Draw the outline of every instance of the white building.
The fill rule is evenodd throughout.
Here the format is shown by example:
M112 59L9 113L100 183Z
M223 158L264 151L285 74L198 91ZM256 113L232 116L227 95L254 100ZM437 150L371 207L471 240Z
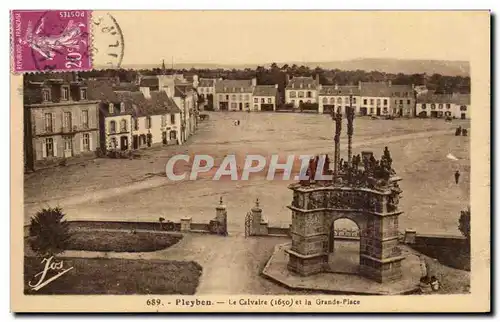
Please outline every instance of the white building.
M318 113L331 113L333 108L335 112L340 107L343 114L345 114L351 105L354 110L356 115L360 113L359 105L360 101L360 91L358 86L353 86L347 85L343 86L337 85L319 85L319 108Z
M215 110L230 111L247 111L251 109L251 105L253 102L253 95L254 89L257 85L257 80L256 78L249 80L220 80L215 83L215 95L214 106Z
M436 94L430 91L425 95L420 95L417 97L416 110L416 115L419 117L424 117L439 118L450 117L458 119L470 119L470 94Z
M278 94L278 84L273 85L259 85L255 86L253 93L253 106L252 110L259 111L276 111L276 107Z
M294 108L298 108L304 103L317 103L318 101L319 77L314 78L312 77L294 77L289 80L287 74L287 84L285 88L285 103L289 104L293 104Z

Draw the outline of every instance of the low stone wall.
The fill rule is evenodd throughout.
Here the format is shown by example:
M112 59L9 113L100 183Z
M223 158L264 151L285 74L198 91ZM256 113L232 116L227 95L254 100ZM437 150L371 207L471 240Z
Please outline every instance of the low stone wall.
M436 259L442 264L453 268L470 271L470 241L464 237L456 235L419 234L414 230L409 229L405 231L403 242L412 248L423 254Z

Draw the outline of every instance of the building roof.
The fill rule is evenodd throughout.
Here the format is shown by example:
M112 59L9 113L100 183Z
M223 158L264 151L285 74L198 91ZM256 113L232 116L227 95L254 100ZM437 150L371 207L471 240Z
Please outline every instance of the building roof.
M144 116L171 113L179 113L181 112L179 108L175 103L171 97L170 99L164 91L150 91L151 98L147 99L141 91L126 91L121 90L115 91L111 85L107 82L98 81L94 81L89 84L88 95L93 99L102 101L100 109L105 116L109 115L109 103L113 103L115 106L115 110L113 116L129 114L135 116ZM126 110L122 113L120 108L123 101Z
M216 88L216 92L221 93L252 93L253 91L252 80L221 80L216 83L215 88Z
M159 87L159 80L157 76L142 76L140 79L139 86L142 87Z
M139 87L137 84L126 82L120 82L120 83L113 85L113 89L119 91L139 91Z
M319 93L320 96L342 96L353 95L358 96L360 95L360 91L358 86L347 85L341 86L337 86L323 85L320 90Z
M388 83L384 82L361 82L360 84L361 88L360 92L361 96L376 97L391 97L393 92L392 91Z
M390 89L392 93L392 96L399 97L403 96L408 97L409 97L413 96L414 88L410 85L392 85L391 84ZM406 93L406 95L402 95L402 93Z
M318 83L313 77L305 77L299 76L301 77L294 77L290 79L286 87L286 89L317 89Z
M417 103L428 103L433 104L447 103L459 105L470 105L470 94L460 94L456 93L452 94L436 94L433 92L428 93L417 97Z
M188 92L193 90L193 86L189 83L176 83L174 89L174 97L183 97L187 96Z
M199 81L198 87L211 87L215 86L216 81L215 79L211 79L201 78Z
M275 85L256 85L253 94L255 96L270 96L275 97L277 94L277 89Z

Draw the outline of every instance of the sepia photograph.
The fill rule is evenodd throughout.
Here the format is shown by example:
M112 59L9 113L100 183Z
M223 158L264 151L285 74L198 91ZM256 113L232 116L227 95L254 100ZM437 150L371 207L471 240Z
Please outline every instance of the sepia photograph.
M11 12L12 63L16 116L18 156L19 209L11 229L23 229L16 241L23 299L31 301L61 295L91 296L96 295L148 295L139 303L144 309L173 310L183 307L224 311L224 306L267 310L273 307L300 312L306 305L357 311L371 296L425 298L440 295L471 295L471 277L479 273L489 279L489 244L474 247L474 238L489 238L489 198L473 205L471 193L489 194L489 176L472 180L475 169L489 167L489 128L479 129L487 141L474 137L473 122L489 122L489 101L472 78L486 70L481 79L489 86L489 67L475 69L471 52L489 48L489 12L446 12L166 11L16 10ZM489 280L474 290L489 299ZM472 165L472 154L476 145L482 159ZM471 226L471 208L477 220ZM477 33L469 24L477 22Z

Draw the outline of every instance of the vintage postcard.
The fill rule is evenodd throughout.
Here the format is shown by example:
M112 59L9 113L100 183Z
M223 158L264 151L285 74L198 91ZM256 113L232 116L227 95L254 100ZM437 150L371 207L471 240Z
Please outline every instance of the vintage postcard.
M490 13L486 11L109 11L78 10L12 10L11 16L11 311L24 312L490 312Z

